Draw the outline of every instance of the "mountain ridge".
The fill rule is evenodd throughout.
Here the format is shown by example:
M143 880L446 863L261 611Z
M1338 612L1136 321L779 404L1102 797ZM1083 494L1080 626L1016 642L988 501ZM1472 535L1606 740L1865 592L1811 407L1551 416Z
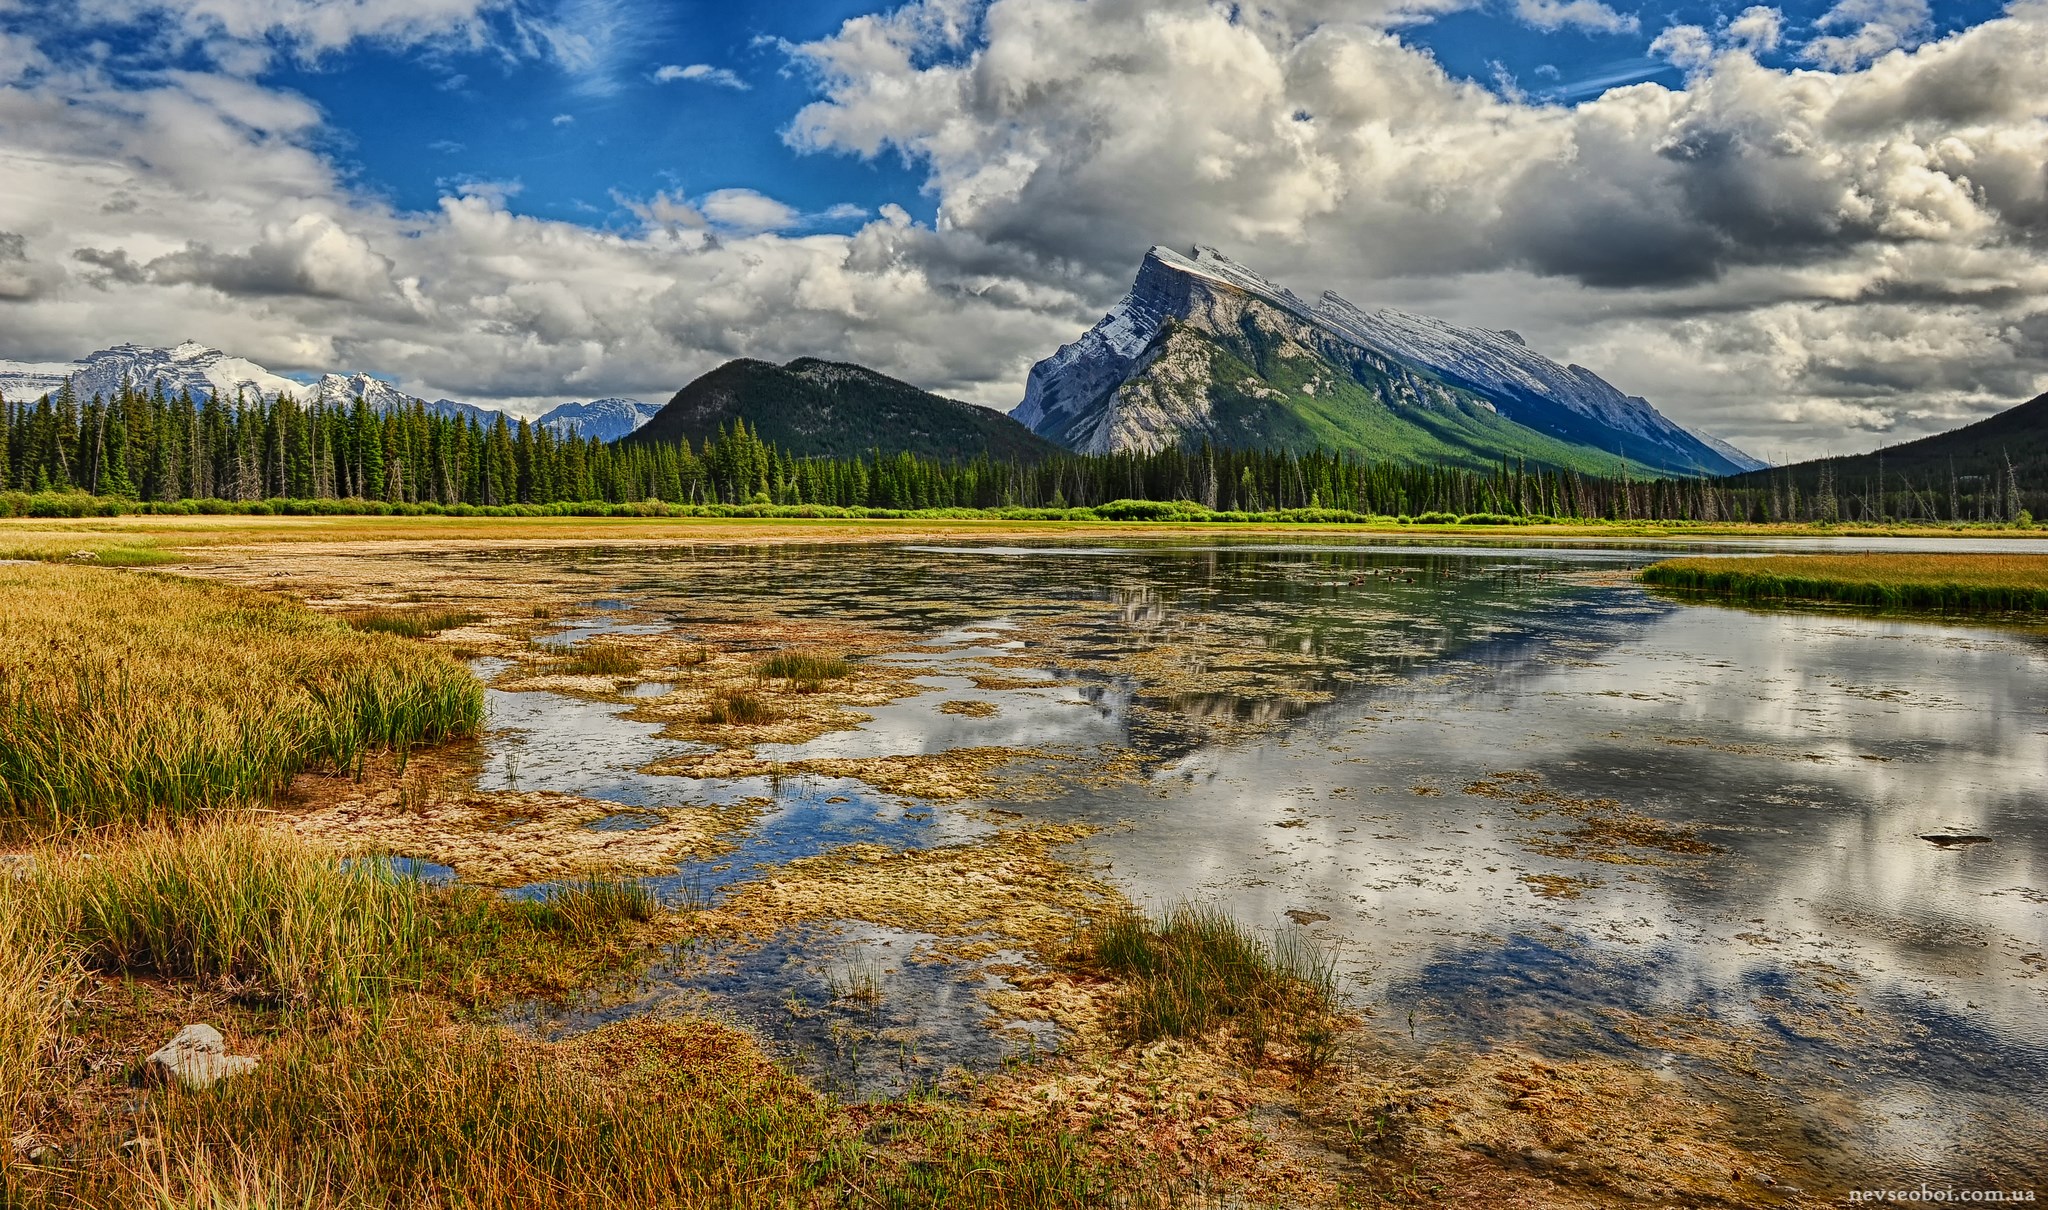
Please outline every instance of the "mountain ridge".
M860 365L803 357L781 365L743 358L724 363L687 384L656 415L626 440L633 442L702 442L742 419L758 438L792 455L848 457L879 448L888 453L906 452L945 460L967 461L981 455L1036 460L1060 451L1001 412L940 396Z
M1536 453L1562 465L1595 466L1603 459L1641 471L1723 475L1764 465L1721 441L1711 444L1580 366L1563 366L1531 350L1519 333L1478 330L1389 309L1368 312L1329 292L1314 305L1211 248L1198 246L1191 256L1157 245L1145 255L1129 292L1096 325L1034 366L1013 417L1034 431L1080 453L1157 449L1174 442L1322 437L1364 443L1353 452L1418 459L1445 457L1462 462ZM1254 395L1276 411L1316 414L1259 418L1244 406L1245 381L1201 383L1186 340L1168 330L1174 323L1191 326L1238 363L1258 363L1261 344L1276 341L1295 361L1316 362L1366 391L1338 411L1324 404L1336 380L1283 391L1253 364ZM1456 434L1439 433L1446 408L1465 417ZM1153 371L1176 338L1181 346L1162 377ZM1488 422L1485 412L1527 431L1527 435Z

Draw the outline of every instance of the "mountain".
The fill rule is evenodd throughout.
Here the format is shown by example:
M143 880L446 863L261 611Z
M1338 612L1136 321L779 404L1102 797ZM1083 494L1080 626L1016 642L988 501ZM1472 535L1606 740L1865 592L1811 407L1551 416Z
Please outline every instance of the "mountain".
M635 443L691 441L699 443L740 419L760 438L799 456L853 456L873 449L961 461L985 454L1004 459L1039 459L1060 450L1001 412L948 399L857 365L802 358L781 366L745 358L728 362L691 382L626 441Z
M1825 474L1839 492L1866 492L1882 473L1881 490L1888 493L1914 492L1932 495L1940 505L1952 492L1974 499L1981 489L1998 498L2009 475L2030 509L2037 508L2048 489L2048 393L1965 427L1861 455L1816 460L1748 474L1727 481L1730 487L1763 487L1796 486L1808 493L1818 488Z
M240 391L259 392L270 398L285 390L304 395L305 385L274 374L254 363L190 341L168 348L124 344L96 351L77 361L65 363L31 363L0 360L0 394L15 402L32 402L47 393L55 393L68 377L81 400L113 395L126 380L146 390L161 382L167 394L175 395L188 389L197 397L221 394L231 397Z
M1233 447L1330 448L1396 462L1491 466L1504 457L1610 474L1623 464L1633 473L1726 474L1763 465L1723 443L1709 443L1579 366L1563 366L1527 348L1519 334L1462 327L1394 310L1367 311L1327 292L1314 306L1208 247L1188 257L1157 246L1148 253L1126 298L1083 336L1034 366L1014 418L1037 434L1079 452L1152 450L1204 440Z
M586 439L593 437L606 442L618 440L637 430L661 410L660 406L642 401L622 398L606 398L587 402L570 402L559 405L543 414L537 423L558 437L565 437L573 432Z

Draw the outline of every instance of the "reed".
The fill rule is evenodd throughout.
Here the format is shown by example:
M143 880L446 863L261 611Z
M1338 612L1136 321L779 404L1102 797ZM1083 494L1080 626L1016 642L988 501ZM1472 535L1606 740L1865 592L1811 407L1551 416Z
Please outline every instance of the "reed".
M49 935L88 968L110 973L193 979L248 1000L293 1011L374 1008L415 975L431 931L427 889L380 861L344 862L299 840L245 822L223 822L135 832L91 846L49 847L37 852L25 895L42 912Z
M1228 1023L1259 1052L1273 1031L1322 1020L1338 1006L1334 960L1300 935L1284 933L1271 944L1221 910L1183 903L1156 920L1137 913L1117 913L1098 920L1083 934L1078 953L1083 962L1124 981L1126 986L1118 1005L1119 1024L1134 1041L1200 1036Z
M853 664L843 656L815 651L791 650L776 653L756 666L756 676L762 679L778 679L788 681L797 691L817 691L827 680L842 679L853 674Z
M545 665L545 672L560 675L593 676L631 676L641 671L645 664L626 645L613 641L596 640L577 645L546 645L541 648L553 657Z
M724 689L711 696L706 708L705 721L719 725L735 724L756 725L774 721L775 713L767 703L754 694L738 689Z
M25 896L18 876L0 871L0 986L6 993L0 995L0 1149L11 1150L10 1141L23 1134L31 1121L42 1061L58 1031L60 1015L75 986L77 970L63 946ZM10 1158L0 1151L0 1165Z
M110 824L163 822L267 801L301 770L355 770L368 755L475 734L484 719L482 686L453 658L391 635L363 633L284 598L203 582L93 568L21 565L0 567L0 833L78 832Z
M417 639L426 638L482 620L483 614L474 611L424 607L408 609L381 609L358 611L345 615L344 620L355 629L366 632L390 634Z
M594 936L625 922L643 922L653 919L660 907L651 891L637 879L600 874L590 874L549 885L537 898L520 901L520 907L527 919L538 927L573 935Z
M1968 613L2048 611L2048 555L1861 553L1670 559L1649 566L1641 573L1644 583L1745 601L1809 601L1890 609L1907 609Z

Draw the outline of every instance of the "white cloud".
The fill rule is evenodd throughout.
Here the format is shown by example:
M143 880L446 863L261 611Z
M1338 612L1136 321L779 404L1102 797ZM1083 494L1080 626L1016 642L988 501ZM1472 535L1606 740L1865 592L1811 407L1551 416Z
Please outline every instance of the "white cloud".
M1893 51L1918 46L1932 31L1932 16L1928 0L1841 0L1815 23L1820 30L1842 30L1809 41L1803 51L1806 59L1832 70L1850 71Z
M562 113L554 116L551 120L551 125L558 127L568 126L574 123L575 119L574 115L566 113Z
M487 19L510 8L512 0L80 0L77 11L85 19L115 23L164 22L175 44L204 46L219 63L237 74L252 74L270 61L272 43L284 45L301 57L316 58L359 41L411 45L438 40L480 45L488 39Z
M1664 30L1649 46L1648 52L1651 56L1663 59L1688 72L1708 66L1717 55L1714 40L1705 28L1695 25L1677 25Z
M800 212L782 202L752 190L735 188L716 191L703 198L698 208L712 224L730 230L751 233L787 230L801 225L803 218Z
M921 226L899 207L812 213L751 189L618 200L630 229L598 230L514 214L511 189L467 185L423 214L359 193L327 158L320 112L302 98L220 73L170 74L118 91L88 64L41 65L0 96L0 356L69 357L113 341L203 339L283 370L380 368L421 394L517 404L601 393L657 397L732 355L845 357L965 398L1014 403L1026 367L1100 315L1149 243L1215 243L1283 281L1522 332L1543 351L1590 366L1671 413L1765 452L1803 453L1918 435L2048 387L2048 101L2033 84L2048 53L2048 3L2023 0L2002 20L1849 70L1781 72L1757 64L1768 30L1755 8L1699 39L1685 92L1634 84L1573 108L1516 103L1458 79L1341 0L1290 0L1231 11L1202 0L934 0L855 21L797 52L820 95L790 126L792 144L819 153L902 154L925 173L937 222ZM1869 20L1850 14L1828 36L1858 33Z
M682 81L700 82L742 91L749 90L751 86L730 70L700 63L685 66L675 65L665 65L654 73L654 80L663 83Z
M1751 53L1766 53L1776 50L1782 42L1784 19L1781 10L1765 6L1754 6L1745 10L1729 23L1725 33L1732 44Z
M1515 0L1514 11L1520 20L1537 28L1552 31L1568 27L1602 33L1634 33L1641 25L1636 16L1619 12L1599 0Z

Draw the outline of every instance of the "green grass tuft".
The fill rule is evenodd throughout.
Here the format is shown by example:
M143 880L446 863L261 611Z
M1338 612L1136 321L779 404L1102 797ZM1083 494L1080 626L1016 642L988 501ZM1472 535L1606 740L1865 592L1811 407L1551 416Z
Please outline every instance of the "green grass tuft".
M1967 613L2048 611L2048 555L1866 553L1862 554L1669 559L1652 565L1640 573L1644 583L1750 602L1805 601L1869 607Z
M481 620L484 615L475 611L426 608L408 609L381 609L362 611L346 615L345 620L356 629L365 632L391 634L414 639L431 637L447 630L456 629Z
M1200 1036L1228 1023L1258 1053L1276 1032L1291 1032L1326 1019L1338 1006L1334 959L1297 933L1284 932L1271 944L1218 909L1183 904L1156 921L1135 913L1114 914L1097 921L1084 935L1079 948L1082 961L1127 983L1119 1008L1120 1025L1134 1041Z
M539 644L540 649L553 657L545 664L544 671L550 674L584 676L631 676L640 672L645 665L626 645L613 641L596 640L573 646Z
M776 715L766 702L754 694L739 689L726 689L715 694L708 703L705 722L718 725L736 724L745 725L758 725L773 721Z
M644 922L654 918L660 908L651 891L636 879L593 874L550 884L538 899L519 901L519 907L527 919L539 927L567 934L594 935L623 922Z

